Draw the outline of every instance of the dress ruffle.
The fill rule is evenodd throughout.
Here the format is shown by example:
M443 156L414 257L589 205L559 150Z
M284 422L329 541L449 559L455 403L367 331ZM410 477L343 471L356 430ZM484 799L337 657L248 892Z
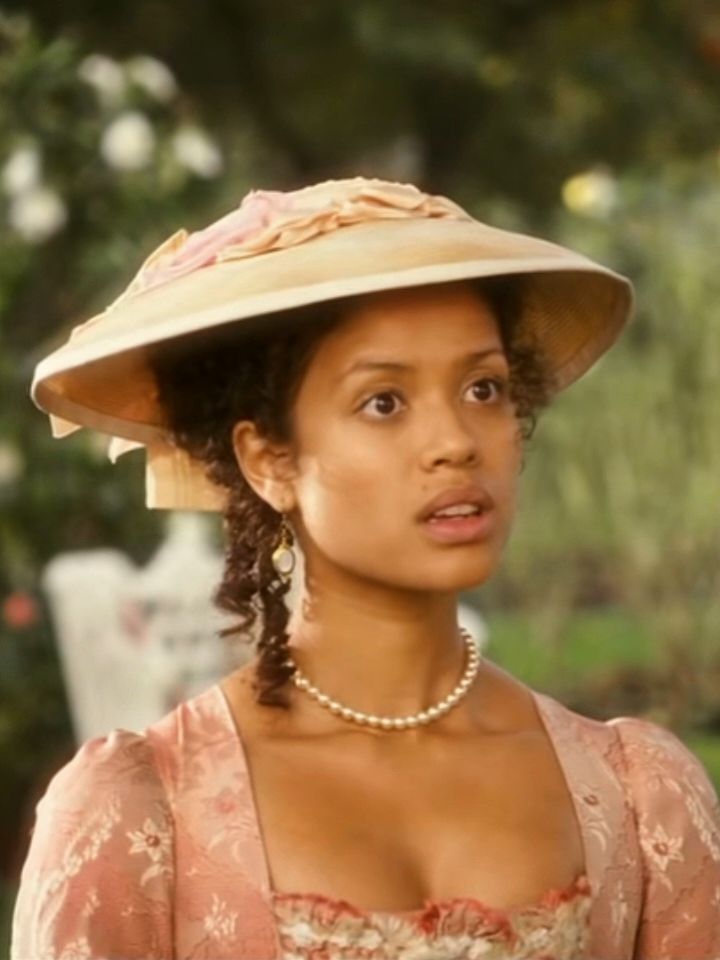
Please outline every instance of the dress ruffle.
M499 910L477 899L465 897L425 901L422 907L403 911L383 911L360 908L342 899L330 898L318 893L273 893L273 907L280 932L284 960L432 960L527 960L531 959L578 960L587 942L591 889L587 876L583 873L566 888L548 890L537 902Z

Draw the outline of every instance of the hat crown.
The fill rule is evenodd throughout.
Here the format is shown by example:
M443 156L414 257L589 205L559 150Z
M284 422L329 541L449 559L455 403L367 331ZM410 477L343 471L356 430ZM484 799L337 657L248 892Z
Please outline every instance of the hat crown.
M201 230L190 233L184 229L176 232L149 255L127 288L108 309L120 302L184 275L219 262L241 259L300 244L320 234L369 220L412 218L434 218L473 219L467 212L448 198L424 193L414 185L360 177L350 179L330 180L291 192L252 190L243 199L238 207Z

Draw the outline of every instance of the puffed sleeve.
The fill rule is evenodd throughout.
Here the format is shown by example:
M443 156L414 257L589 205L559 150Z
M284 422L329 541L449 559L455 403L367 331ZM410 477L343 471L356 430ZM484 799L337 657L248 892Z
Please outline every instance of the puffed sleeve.
M720 960L720 806L717 795L701 762L673 732L647 720L624 717L612 721L621 736L630 796L635 811L644 872L644 894L633 960Z
M13 914L10 960L169 960L174 956L172 927L173 837L171 814L154 761L152 746L143 734L114 729L110 734L87 741L61 770L56 773L37 805L29 851L22 869L19 891Z

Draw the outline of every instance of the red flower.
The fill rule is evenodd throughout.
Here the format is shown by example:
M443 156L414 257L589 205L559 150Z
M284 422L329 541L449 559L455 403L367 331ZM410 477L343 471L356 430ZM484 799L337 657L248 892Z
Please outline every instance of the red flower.
M39 620L39 612L37 603L32 595L23 591L16 591L5 597L2 606L2 614L5 624L11 628L19 630L29 628Z

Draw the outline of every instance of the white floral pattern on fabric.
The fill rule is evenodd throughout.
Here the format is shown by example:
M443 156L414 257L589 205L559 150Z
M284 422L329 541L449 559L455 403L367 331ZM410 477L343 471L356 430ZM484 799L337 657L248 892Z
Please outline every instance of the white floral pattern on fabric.
M238 913L228 911L227 905L224 901L220 901L216 894L213 894L213 901L212 912L204 918L204 927L207 932L214 937L221 939L228 939L234 936Z
M665 873L669 861L673 860L682 862L683 858L682 851L683 841L680 835L672 837L667 834L662 824L656 823L652 832L648 826L648 816L643 813L640 818L639 833L641 846L652 860L659 871L658 875L664 884L671 887L671 884Z
M171 873L168 862L170 857L172 845L172 839L170 830L161 828L153 819L148 817L144 822L141 830L126 832L132 843L129 849L130 854L143 853L150 857L152 863L140 877L140 883L142 887L153 877Z
M19 960L167 960L172 956L169 885L172 872L170 817L149 741L129 731L114 731L107 736L86 741L70 762L57 773L37 806L37 817L29 854L24 866L13 921L11 956ZM148 855L152 862L145 870ZM143 852L146 858L131 854Z
M87 938L83 937L68 944L59 958L59 960L89 960L92 956L90 944Z
M334 900L318 894L273 893L273 908L281 936L282 960L410 960L573 960L585 956L589 932L590 887L586 877L582 875L565 891L551 891L536 904L508 910L497 910L471 898L455 898L443 901L427 901L424 907L415 911L392 912L361 910L342 900Z
M633 960L715 960L720 956L720 801L702 764L674 733L649 721L637 718L616 718L607 724L619 731L626 765L625 787L636 816L644 882L643 902L638 924Z

